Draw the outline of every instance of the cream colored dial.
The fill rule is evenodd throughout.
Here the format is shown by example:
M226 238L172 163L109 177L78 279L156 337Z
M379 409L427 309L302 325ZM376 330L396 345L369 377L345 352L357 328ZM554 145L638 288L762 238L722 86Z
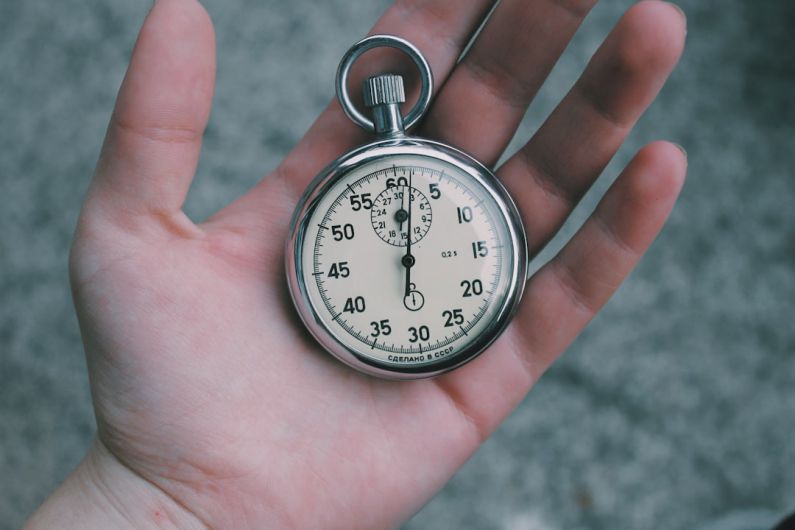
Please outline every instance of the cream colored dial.
M479 338L506 300L514 254L507 222L492 195L477 180L454 165L431 156L398 155L361 164L348 171L326 191L312 211L303 240L301 269L306 292L315 314L334 338L363 361L384 367L422 366L447 361Z

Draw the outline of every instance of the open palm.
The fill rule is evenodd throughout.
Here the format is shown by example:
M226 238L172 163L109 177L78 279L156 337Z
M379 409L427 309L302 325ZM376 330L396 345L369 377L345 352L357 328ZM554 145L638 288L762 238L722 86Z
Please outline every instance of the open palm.
M326 163L366 140L334 101L283 163L245 195L203 223L195 225L180 211L197 164L214 85L214 40L210 19L195 0L158 0L143 27L111 121L106 142L79 223L71 260L73 289L87 353L98 426L97 450L163 496L164 512L212 527L383 528L397 525L419 509L476 450L621 283L659 231L684 180L686 159L677 147L660 141L644 148L617 179L591 217L561 252L529 281L520 311L505 334L475 362L437 379L395 383L358 375L323 352L300 324L287 294L282 255L292 209L309 181ZM504 0L475 44L459 63L458 56L492 3L487 0L397 2L376 25L373 32L397 34L415 43L428 58L440 87L419 134L458 146L491 166L501 154L530 101L594 1ZM534 254L548 241L615 152L645 107L651 102L681 53L685 22L675 8L662 2L648 1L634 6L619 22L573 88L530 141L497 171L522 211Z

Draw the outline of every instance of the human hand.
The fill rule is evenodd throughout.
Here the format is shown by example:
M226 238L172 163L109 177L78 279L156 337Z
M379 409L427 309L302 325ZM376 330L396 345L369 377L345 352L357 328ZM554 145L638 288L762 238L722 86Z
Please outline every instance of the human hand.
M286 290L282 256L290 217L300 194L322 166L367 139L333 101L286 160L248 193L201 224L194 224L181 209L197 164L214 85L214 38L210 20L196 0L158 0L144 25L116 105L102 154L80 218L71 258L72 285L87 356L98 427L97 442L77 471L31 521L31 528L68 520L82 527L159 526L241 528L386 528L404 522L435 494L499 424L607 300L656 236L675 201L686 171L686 158L673 144L658 142L645 147L619 176L588 221L558 255L529 280L522 305L511 326L487 352L464 367L433 380L388 383L353 372L320 349L299 323ZM493 165L507 145L529 103L594 0L504 0L462 63L455 61L492 2L430 0L424 3L400 2L388 10L372 31L404 36L426 53L440 87L419 135L450 143ZM531 255L542 249L614 154L677 61L683 47L685 22L672 5L647 0L630 9L606 40L578 82L529 142L496 172L518 202L530 239Z

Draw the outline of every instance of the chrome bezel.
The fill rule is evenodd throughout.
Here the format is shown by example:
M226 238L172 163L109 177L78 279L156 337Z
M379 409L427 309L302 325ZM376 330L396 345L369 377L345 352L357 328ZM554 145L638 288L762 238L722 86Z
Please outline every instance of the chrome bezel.
M291 222L290 233L285 254L287 279L291 296L300 317L317 342L338 359L349 366L369 375L392 380L407 380L433 377L457 368L474 359L492 344L506 328L519 305L524 289L527 272L528 255L525 231L517 207L503 186L489 169L465 153L444 144L416 137L402 137L377 141L360 147L348 153L324 169L308 187L297 206ZM310 300L302 270L303 242L311 217L325 193L351 170L360 165L396 155L414 155L434 158L455 166L472 177L491 195L505 220L513 247L512 267L505 298L479 337L458 353L437 363L414 366L397 366L381 363L358 352L338 341L333 331L329 329Z

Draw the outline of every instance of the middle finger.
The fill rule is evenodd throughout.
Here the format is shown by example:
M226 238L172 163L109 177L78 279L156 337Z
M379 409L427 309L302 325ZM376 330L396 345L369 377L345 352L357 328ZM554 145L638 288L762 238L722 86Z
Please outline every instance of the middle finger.
M489 167L494 164L512 137L528 106L596 0L505 0L498 6L471 48L443 86L429 114L424 120L421 135L451 144L471 154Z

